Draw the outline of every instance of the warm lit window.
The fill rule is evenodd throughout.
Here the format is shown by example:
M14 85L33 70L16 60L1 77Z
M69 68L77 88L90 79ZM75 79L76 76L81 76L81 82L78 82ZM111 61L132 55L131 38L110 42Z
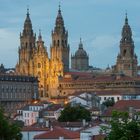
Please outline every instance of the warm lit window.
M41 63L38 63L38 68L41 68Z
M41 72L39 70L38 75L38 77L41 78Z

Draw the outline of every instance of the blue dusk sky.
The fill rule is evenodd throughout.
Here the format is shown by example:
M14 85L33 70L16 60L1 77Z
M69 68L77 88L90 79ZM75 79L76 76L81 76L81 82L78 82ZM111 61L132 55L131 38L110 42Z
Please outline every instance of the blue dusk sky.
M135 51L138 57L139 64L140 62L140 0L0 0L0 63L2 63L7 67L15 67L18 60L18 47L20 44L19 35L22 31L27 9L27 5L29 5L30 15L32 22L34 32L38 35L39 29L41 29L43 38L47 47L48 52L49 52L51 41L51 31L54 27L55 21L57 14L59 2L61 3L61 7L63 18L64 18L65 26L69 33L70 54L75 52L77 50L80 38L81 37L83 42L84 48L89 55L90 61L90 65L93 65L95 67L106 68L109 63L110 66L116 64L116 58L119 52L119 44L121 37L121 31L124 24L125 15L125 11L127 10L129 22L133 33L133 37L135 44Z

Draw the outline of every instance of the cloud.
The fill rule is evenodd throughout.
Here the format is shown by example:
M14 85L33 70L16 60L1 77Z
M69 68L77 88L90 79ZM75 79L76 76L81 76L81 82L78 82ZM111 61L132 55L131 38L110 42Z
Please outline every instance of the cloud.
M117 44L118 44L120 36L119 38L119 36L107 35L103 35L95 37L95 39L93 39L92 44L95 49L98 48L99 49L103 49L110 48L111 46L111 48Z
M0 51L1 49L0 54L0 63L3 63L7 68L7 66L10 67L14 67L17 61L18 51L18 44L19 46L18 41L19 43L18 38L19 38L17 34L14 32L7 29L0 29Z
M119 44L120 36L116 35L117 36L109 35L100 35L98 36L97 36L92 40L91 45L88 50L89 55L90 59L90 64L91 64L96 67L106 68L106 67L108 64L113 65L115 64L117 53L118 55L119 49Z

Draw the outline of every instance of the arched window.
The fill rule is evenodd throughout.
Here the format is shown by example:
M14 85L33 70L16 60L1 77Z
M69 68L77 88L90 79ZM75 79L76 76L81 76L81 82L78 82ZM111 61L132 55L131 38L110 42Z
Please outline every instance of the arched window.
M64 46L64 40L62 40L62 46Z
M30 47L32 47L32 43L30 43Z
M41 68L41 63L38 63L38 68Z
M123 56L126 56L126 50L123 51Z
M26 49L28 44L26 41Z
M39 70L38 74L38 78L41 78L41 72Z
M59 41L58 39L57 44L59 47Z
M55 39L53 42L54 46L56 45Z
M40 97L43 97L43 90L41 90L40 93Z

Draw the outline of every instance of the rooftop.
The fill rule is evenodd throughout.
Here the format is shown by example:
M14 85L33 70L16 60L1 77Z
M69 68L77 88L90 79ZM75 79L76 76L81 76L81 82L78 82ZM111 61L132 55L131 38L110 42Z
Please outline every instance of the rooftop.
M37 77L25 76L23 76L19 75L21 76L17 75L9 75L3 74L5 75L1 74L0 77L0 81L6 81L19 82L38 82L38 81Z
M60 137L64 137L64 139L73 139L80 138L80 133L78 132L67 130L63 128L59 127L55 127L52 131L46 132L42 134L37 135L33 138L36 139L58 139Z
M113 107L109 107L105 113L102 115L107 116L111 116L112 115L112 111L114 110L119 111L129 111L129 108L132 107L135 109L139 110L140 108L140 100L119 100L119 101L115 103Z

